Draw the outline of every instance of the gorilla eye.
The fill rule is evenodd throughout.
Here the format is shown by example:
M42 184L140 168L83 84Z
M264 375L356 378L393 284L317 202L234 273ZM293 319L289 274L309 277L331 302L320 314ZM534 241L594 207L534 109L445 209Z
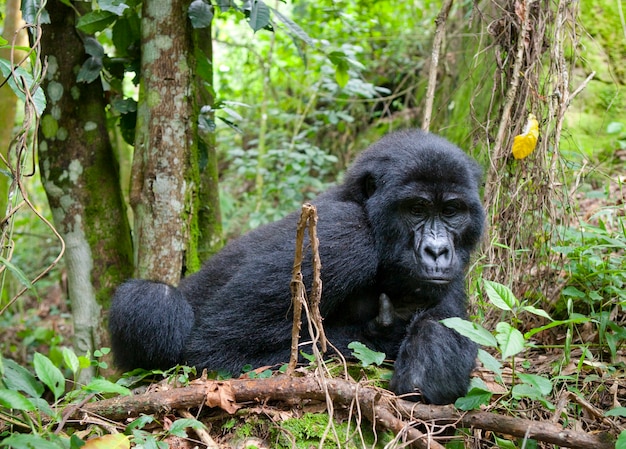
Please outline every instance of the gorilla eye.
M462 202L458 201L451 201L444 204L442 209L441 212L443 216L448 217L452 217L456 215L464 209L464 205Z
M409 206L409 212L414 215L422 215L428 212L428 210L431 205L431 204L428 200L422 199L418 199L420 200L413 201Z

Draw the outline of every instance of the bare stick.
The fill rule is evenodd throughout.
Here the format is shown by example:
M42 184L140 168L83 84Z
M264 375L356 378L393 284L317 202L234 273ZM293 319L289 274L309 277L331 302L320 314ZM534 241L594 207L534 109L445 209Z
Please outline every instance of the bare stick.
M448 15L454 0L445 0L441 10L435 20L436 26L433 42L433 46L431 54L431 58L427 91L425 99L424 114L422 125L422 130L429 131L432 114L439 62L440 51L445 33L445 27Z
M292 301L294 312L293 318L291 352L287 373L293 374L297 365L299 337L301 332L302 312L302 307L307 299L306 290L303 282L302 265L304 250L304 234L307 226L309 230L309 237L312 254L312 267L313 277L311 291L311 297L309 302L313 327L317 333L322 353L327 351L327 342L323 327L321 314L319 309L322 289L321 272L321 263L319 253L319 242L316 231L317 221L317 212L315 207L307 202L302 207L301 214L297 224L296 235L296 244L291 284Z
M301 214L297 224L294 262L292 270L292 278L290 286L292 297L293 316L292 335L290 358L287 370L287 374L292 375L295 371L298 359L298 347L301 328L302 305L306 299L301 268L302 266L304 239L304 233L307 221L307 212L303 206Z
M310 240L312 255L312 266L313 278L312 282L310 300L309 300L313 324L318 333L322 353L325 353L327 349L327 341L323 326L323 321L320 310L321 297L322 291L321 268L321 261L319 253L319 241L317 237L317 222L318 220L316 208L310 204L306 204L302 207L308 209L308 223Z

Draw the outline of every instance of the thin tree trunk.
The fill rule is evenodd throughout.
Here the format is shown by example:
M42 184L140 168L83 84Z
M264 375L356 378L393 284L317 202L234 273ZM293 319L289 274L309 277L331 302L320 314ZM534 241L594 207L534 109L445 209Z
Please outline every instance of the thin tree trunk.
M8 158L8 151L12 140L14 136L14 128L17 100L18 99L7 82L5 85L0 88L0 124L0 153L4 158ZM20 0L6 0L2 36L11 44L15 43L16 46L28 46L28 41L27 34L25 29L20 30L16 37L15 33L24 25L20 9ZM0 217L3 217L7 209L8 201L9 178L0 173ZM13 64L18 64L26 54L23 50L15 50L13 56ZM11 62L11 48L0 48L0 57L5 59Z
M187 266L196 267L200 264L197 259L197 191L199 179L197 165L197 144L194 139L197 122L194 112L193 80L191 74L190 57L192 45L190 24L187 18L188 0L144 0L142 15L141 79L131 193L130 197L135 219L134 234L136 257L136 277L156 279L173 284L177 283Z
M132 250L129 225L123 204L116 165L106 127L105 102L101 82L97 80L88 84L76 82L76 69L86 60L83 43L75 28L75 12L58 0L49 0L47 7L52 23L43 26L42 51L49 63L44 87L48 101L46 112L42 118L39 133L39 161L43 182L57 228L67 244L65 259L67 268L69 295L71 302L76 350L81 354L91 353L101 345L106 337L102 309L107 309L113 288L132 274Z

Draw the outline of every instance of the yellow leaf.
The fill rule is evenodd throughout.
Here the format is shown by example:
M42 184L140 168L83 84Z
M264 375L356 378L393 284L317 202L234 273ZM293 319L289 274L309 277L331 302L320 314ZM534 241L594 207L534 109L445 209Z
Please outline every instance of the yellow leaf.
M82 449L130 449L130 442L127 436L123 434L110 434L88 440L84 446L82 446Z
M532 153L536 147L539 134L538 121L534 114L529 114L527 123L522 134L515 136L512 148L512 152L515 159L523 159Z

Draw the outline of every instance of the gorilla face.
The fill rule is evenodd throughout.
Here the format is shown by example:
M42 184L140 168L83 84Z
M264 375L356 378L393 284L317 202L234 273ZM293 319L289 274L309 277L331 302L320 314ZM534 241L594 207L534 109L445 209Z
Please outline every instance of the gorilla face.
M355 165L369 171L365 173L349 173L364 180L363 201L379 252L380 268L380 278L392 287L397 284L406 295L407 289L423 289L439 291L443 286L462 277L469 260L470 253L482 233L484 214L478 194L480 171L476 163L456 147L437 136L426 134L419 141L411 141L412 147L397 146L396 135L387 136L364 153Z

